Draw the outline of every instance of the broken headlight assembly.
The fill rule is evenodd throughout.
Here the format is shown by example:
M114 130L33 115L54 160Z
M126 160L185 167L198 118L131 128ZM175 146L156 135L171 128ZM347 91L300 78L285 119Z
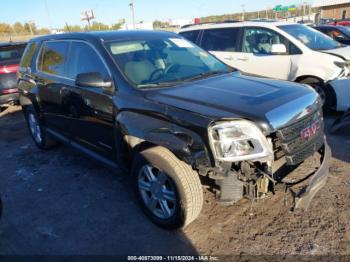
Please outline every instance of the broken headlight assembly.
M273 152L271 143L267 139L260 130L254 123L244 120L235 120L237 121L219 122L209 127L209 139L214 156L217 160L229 162L235 162L247 160L260 160L269 161L273 160Z

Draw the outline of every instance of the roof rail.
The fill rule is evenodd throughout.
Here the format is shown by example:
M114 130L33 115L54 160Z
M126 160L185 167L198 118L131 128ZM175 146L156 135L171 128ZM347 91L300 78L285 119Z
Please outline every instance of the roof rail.
M245 21L254 22L278 22L278 20L274 19L259 18L255 19L250 19Z
M235 20L225 20L223 21L207 22L200 23L194 24L188 24L181 27L181 29L190 27L199 25L212 24L230 23L236 23L241 22L243 21Z

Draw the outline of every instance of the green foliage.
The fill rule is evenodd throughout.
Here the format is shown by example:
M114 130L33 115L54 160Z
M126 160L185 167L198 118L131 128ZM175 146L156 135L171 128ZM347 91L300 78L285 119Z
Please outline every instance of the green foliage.
M119 30L122 26L124 24L120 23L115 23L117 24L113 24L111 27L112 30Z
M81 32L85 30L81 27L82 26L77 25L65 25L65 27L63 29L64 32Z
M85 31L98 31L109 30L109 26L100 22L95 21L90 25L92 26L85 26Z
M21 35L40 34L46 34L50 33L49 29L45 28L40 28L39 30L35 24L36 23L25 23L23 24L19 22L17 22L12 25L5 23L0 23L0 34L5 35Z
M158 28L165 28L169 27L169 23L168 22L164 22L157 20L153 22L153 28L157 29Z

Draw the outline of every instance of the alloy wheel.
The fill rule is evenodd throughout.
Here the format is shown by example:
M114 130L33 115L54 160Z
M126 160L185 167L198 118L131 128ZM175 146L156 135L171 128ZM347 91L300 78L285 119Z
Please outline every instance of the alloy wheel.
M38 123L37 119L33 113L29 113L28 118L29 125L31 133L35 141L39 144L42 142L42 136L40 127Z
M169 176L162 171L157 168L148 164L143 166L140 170L138 177L138 186L139 192L144 203L151 213L157 217L161 219L167 219L171 217L175 213L177 202L177 200L174 182L169 178Z

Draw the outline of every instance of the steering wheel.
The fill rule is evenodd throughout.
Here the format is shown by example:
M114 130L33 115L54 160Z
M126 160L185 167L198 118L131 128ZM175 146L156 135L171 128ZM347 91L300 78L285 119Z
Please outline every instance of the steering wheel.
M158 69L154 70L150 76L149 81L153 81L157 80L162 76L165 71L166 70L161 69Z
M166 74L170 72L170 71L180 67L180 65L178 64L172 64L170 65L166 68L164 70L164 74Z

